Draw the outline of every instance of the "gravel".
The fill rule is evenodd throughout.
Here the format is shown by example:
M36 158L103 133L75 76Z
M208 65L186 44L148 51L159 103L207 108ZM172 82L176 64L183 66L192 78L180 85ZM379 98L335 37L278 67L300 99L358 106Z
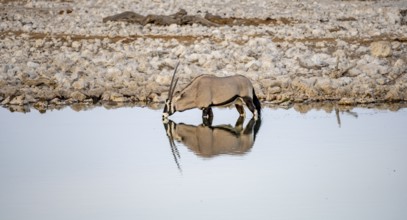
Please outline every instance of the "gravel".
M0 101L3 106L31 104L43 109L50 105L107 102L121 103L138 102L163 102L166 98L172 72L176 64L180 61L178 90L200 74L213 74L219 76L241 74L251 79L259 98L265 103L279 104L330 101L336 101L344 106L362 103L397 102L407 101L407 2L403 0L379 1L348 1L332 0L310 1L281 0L223 1L208 0L198 1L178 0L134 1L126 0L113 2L104 0L53 1L49 0L27 1L0 1ZM129 11L144 15L169 15L175 13L183 8L189 15L203 18L207 13L220 16L228 24L212 26L198 24L176 25L139 24L123 21L112 21L102 22L104 18Z

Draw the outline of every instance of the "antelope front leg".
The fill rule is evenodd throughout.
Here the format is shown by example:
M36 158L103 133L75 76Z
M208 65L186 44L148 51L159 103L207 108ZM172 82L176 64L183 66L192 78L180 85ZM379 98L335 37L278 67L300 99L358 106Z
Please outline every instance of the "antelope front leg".
M213 113L211 108L209 107L207 108L203 108L203 116L202 114L203 124L206 126L210 126L212 125L213 117Z
M213 118L213 112L211 108L212 107L209 107L201 109L203 110L203 114L202 117L204 118L208 118L206 119L211 118Z

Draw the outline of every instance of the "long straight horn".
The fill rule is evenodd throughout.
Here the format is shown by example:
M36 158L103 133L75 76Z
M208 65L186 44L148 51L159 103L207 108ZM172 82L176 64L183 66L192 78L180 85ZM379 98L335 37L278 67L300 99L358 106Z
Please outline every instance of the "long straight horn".
M179 78L177 78L175 82L172 90L170 95L171 99L172 99L176 86Z
M174 71L171 81L169 90L168 95L168 99L172 98L172 94L174 89L175 89L175 86L173 86L175 75L178 68L180 62L178 62L174 70Z

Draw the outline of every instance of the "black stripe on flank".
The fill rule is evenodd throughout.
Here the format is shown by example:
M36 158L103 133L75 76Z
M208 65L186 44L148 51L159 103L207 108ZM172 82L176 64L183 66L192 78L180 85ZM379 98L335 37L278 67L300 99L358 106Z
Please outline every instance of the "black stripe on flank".
M236 100L236 99L240 96L236 95L234 96L230 99L227 100L227 101L220 103L217 104L213 103L208 107L215 106L221 106L229 104Z

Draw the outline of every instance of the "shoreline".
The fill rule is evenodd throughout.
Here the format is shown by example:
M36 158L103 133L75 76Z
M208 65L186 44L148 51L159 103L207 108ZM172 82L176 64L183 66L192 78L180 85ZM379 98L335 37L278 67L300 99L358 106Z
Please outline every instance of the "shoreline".
M32 1L0 1L0 13L2 17L0 28L0 48L4 51L0 57L0 102L2 106L25 105L41 106L107 102L124 103L140 102L161 103L165 100L173 69L179 60L179 90L200 74L212 74L220 76L239 74L246 76L252 81L257 95L262 102L274 104L333 101L341 105L352 105L372 103L407 102L407 3L402 1L345 1L325 0L318 3L311 1L280 1L245 3L218 4L214 1L208 0L195 5L192 1L153 2L141 1L139 5L124 1L111 5L109 1L101 1L96 5L83 1L74 2ZM102 22L104 18L129 10L146 14L168 15L184 7L188 14L201 17L204 11L229 19L251 20L251 25L225 25L209 27L198 24L186 25L171 24L163 26L151 24L142 25L123 21ZM267 19L272 22L264 24Z
M91 110L95 108L115 109L120 108L147 108L153 110L162 110L165 104L161 103L131 102L114 102L109 101L105 102L99 102L95 103L89 102L80 102L60 104L53 104L53 103L46 105L40 102L31 104L19 105L0 105L0 107L9 110L10 112L29 113L32 111L37 111L42 114L43 114L49 111L57 111L69 108L77 112ZM262 102L262 109L270 108L271 109L293 109L301 113L306 113L312 110L321 110L328 113L333 112L348 112L357 108L372 109L394 111L398 111L407 108L407 102L397 102L391 103L387 102L381 103L370 103L360 104L344 105L334 101L309 102L295 103L288 101L283 103L278 104L267 102ZM228 108L235 112L234 106L222 106L217 108L224 109Z

